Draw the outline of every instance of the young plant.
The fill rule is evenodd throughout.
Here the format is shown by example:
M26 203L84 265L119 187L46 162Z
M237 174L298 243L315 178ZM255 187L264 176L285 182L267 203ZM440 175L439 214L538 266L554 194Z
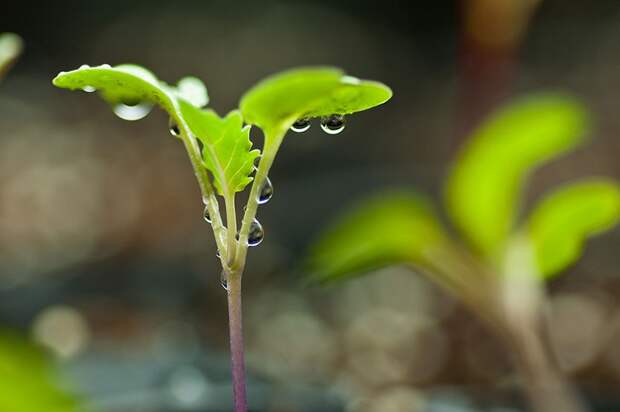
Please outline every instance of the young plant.
M388 264L406 264L426 275L459 299L488 324L508 347L525 382L532 406L539 412L576 411L580 409L579 402L568 387L548 352L541 323L544 301L544 283L558 275L581 256L585 239L609 229L617 223L620 216L620 189L617 183L607 178L590 178L566 184L547 194L521 222L517 219L521 214L522 197L528 177L535 168L582 144L588 128L588 116L580 103L566 96L543 94L523 98L496 112L475 131L459 153L446 181L444 202L449 216L463 238L454 240L442 226L430 201L424 196L401 190L382 193L360 204L337 220L316 240L309 253L309 266L316 281L327 282L354 276Z
M344 116L380 105L390 99L392 92L386 85L345 75L341 70L329 67L313 67L290 70L263 80L247 92L241 99L239 108L221 118L214 110L204 108L209 101L206 87L199 79L192 77L182 78L174 87L157 79L150 71L136 65L102 66L90 67L85 65L76 70L60 73L52 82L58 87L97 93L110 104L117 115L125 120L137 120L146 116L155 104L170 115L169 131L184 144L198 182L205 207L204 217L212 226L222 267L222 284L227 289L228 300L234 403L236 412L247 411L242 330L241 297L241 279L245 268L248 246L257 246L263 240L263 228L256 218L258 206L270 200L273 190L268 174L285 135L289 129L299 132L307 130L312 118L320 118L322 130L333 134L344 130ZM236 195L249 185L250 191L240 223L237 218ZM261 129L264 135L263 150L252 149L250 131L252 124ZM225 216L221 216L219 198L223 200Z

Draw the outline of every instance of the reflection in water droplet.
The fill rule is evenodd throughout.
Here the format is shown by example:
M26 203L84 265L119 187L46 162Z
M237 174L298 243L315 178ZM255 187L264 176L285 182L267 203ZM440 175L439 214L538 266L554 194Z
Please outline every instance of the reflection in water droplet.
M226 290L228 290L228 282L227 275L225 271L222 271L221 273L220 280L221 286Z
M264 237L264 231L260 222L255 218L251 225L248 236L248 246L257 246L263 241Z
M212 222L211 217L209 212L208 207L206 204L203 213L203 218L206 222L210 223Z
M122 119L130 121L134 121L139 120L147 116L151 111L154 105L147 103L139 103L134 105L130 105L122 103L118 103L112 108L115 114Z
M321 118L321 127L323 131L329 134L337 134L343 131L345 127L345 119L343 115L336 114L332 114L332 115Z
M258 197L258 204L264 204L268 202L272 197L274 191L273 186L269 178L267 177L263 183L261 190Z
M178 125L175 120L171 117L169 119L169 130L171 134L171 135L176 137L180 136L180 129Z
M91 93L96 91L96 88L92 86L88 85L85 86L81 88L84 92Z
M311 126L310 119L308 118L301 118L297 120L296 120L291 127L291 130L295 132L300 133L307 131L310 127Z

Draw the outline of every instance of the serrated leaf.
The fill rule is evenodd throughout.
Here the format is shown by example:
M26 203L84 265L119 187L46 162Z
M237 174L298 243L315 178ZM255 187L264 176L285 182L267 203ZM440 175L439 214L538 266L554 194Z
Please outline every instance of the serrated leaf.
M297 118L325 116L332 114L349 114L368 109L384 103L391 98L392 94L390 88L378 82L358 79L344 74L340 69L328 67L310 67L289 70L269 77L260 82L248 91L241 99L240 108L246 123L257 125L264 130L287 130Z
M325 232L320 235L310 248L307 265L315 280L325 282L363 273L382 266L397 263L408 263L427 269L431 268L435 253L445 249L449 241L428 200L420 196L405 192L391 192L379 195L362 202L331 224Z
M0 78L2 78L4 74L10 67L17 57L21 52L23 47L23 43L21 38L17 35L12 33L0 33Z
M204 166L214 175L214 184L221 196L227 197L244 189L253 179L249 176L254 168L254 161L260 154L260 150L251 150L252 144L249 138L250 126L243 126L243 121L240 112L236 110L231 112L225 117L221 118L213 110L201 110L182 101L181 110L189 125L192 132L203 144L203 152Z
M545 94L522 98L496 112L475 131L459 154L447 181L445 196L447 210L454 223L476 251L496 263L513 226L520 206L520 199L527 176L536 167L570 150L583 141L588 125L587 112L577 100L565 96L550 94Z
M50 361L42 350L18 335L0 330L0 411L23 412L43 411L56 412L75 412L79 410L78 401L70 395L62 391L57 382L58 378Z
M587 238L608 230L618 223L620 216L620 188L616 182L607 179L599 178L565 185L549 194L538 204L529 217L526 228L540 274L547 278L557 275L560 271L577 260L580 256Z

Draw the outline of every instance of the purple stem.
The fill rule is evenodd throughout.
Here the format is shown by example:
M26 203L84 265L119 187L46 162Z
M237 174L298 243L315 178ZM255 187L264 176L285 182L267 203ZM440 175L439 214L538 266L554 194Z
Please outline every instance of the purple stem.
M244 351L242 324L241 280L241 275L238 273L231 273L228 277L227 286L229 318L230 347L231 353L232 379L233 388L234 412L247 412L246 380L245 376Z

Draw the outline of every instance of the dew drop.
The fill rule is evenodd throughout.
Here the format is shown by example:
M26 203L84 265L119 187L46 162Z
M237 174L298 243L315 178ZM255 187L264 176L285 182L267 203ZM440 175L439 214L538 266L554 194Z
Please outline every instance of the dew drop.
M218 259L221 258L221 254L219 248L216 252L216 256Z
M332 114L332 115L321 118L321 127L323 131L329 134L337 134L343 131L345 127L345 119L343 115L336 114Z
M88 85L85 86L81 88L84 92L91 93L96 91L96 88L92 86Z
M88 69L91 67L88 65L84 64L79 67L80 70Z
M264 181L257 199L259 205L260 204L264 204L266 203L272 198L274 190L273 186L269 178L267 177Z
M264 237L264 231L260 222L255 218L251 225L248 236L248 246L257 246L263 241Z
M110 69L112 68L111 65L107 64L102 64L100 67L100 68L105 69Z
M222 287L226 290L228 290L228 280L227 275L224 270L223 272L222 270L220 278L220 283Z
M208 207L206 204L203 213L203 218L206 222L210 223L212 222L211 217L209 212Z
M307 131L310 127L311 126L310 119L308 118L301 118L297 120L296 120L291 127L291 130L295 132L300 133Z
M181 136L180 135L180 129L178 125L175 120L171 117L170 119L169 117L169 130L172 136L177 137Z
M139 120L147 116L151 111L154 105L147 103L140 103L133 105L122 103L117 103L113 108L114 113L119 117L124 120L133 121Z

